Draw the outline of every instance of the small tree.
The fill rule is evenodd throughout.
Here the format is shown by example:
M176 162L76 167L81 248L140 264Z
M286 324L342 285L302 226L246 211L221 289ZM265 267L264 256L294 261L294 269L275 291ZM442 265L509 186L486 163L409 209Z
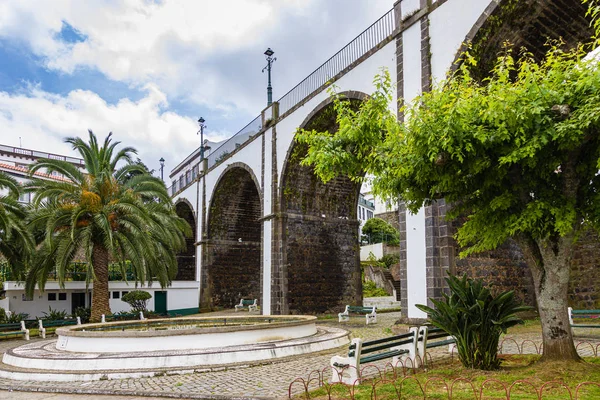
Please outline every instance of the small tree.
M145 291L138 290L129 292L122 296L121 300L129 304L134 312L144 312L147 310L147 306L148 300L152 298L151 294Z
M381 243L385 243L391 245L399 245L399 233L395 228L384 220L379 218L371 218L365 222L365 224L362 229L363 236L372 244Z
M400 125L390 107L394 92L389 74L385 73L375 79L376 92L356 112L336 96L335 103L340 128L333 136L317 132L300 132L298 140L310 145L304 165L313 165L316 173L326 181L343 172L358 182L365 173L374 175L373 192L381 197L399 196L413 214L431 201L444 198L454 207L447 217L463 216L466 222L458 228L456 238L462 249L461 256L493 249L512 237L519 245L532 274L543 334L543 360L579 360L569 327L567 295L575 242L586 229L600 230L600 106L600 71L596 60L584 58L593 44L567 52L551 47L544 60L537 62L527 54L517 60L509 53L499 59L489 78L482 83L472 78L468 67L477 63L466 52L461 68L447 82L422 95L405 112L407 122Z
M506 332L508 328L523 322L515 313L531 310L531 307L521 305L515 300L514 291L503 292L494 297L481 280L468 279L465 274L461 279L450 274L446 280L450 289L451 295L443 294L445 300L441 301L430 299L436 307L432 308L424 305L415 305L421 310L427 313L432 324L455 338L459 360L465 367L486 370L498 369L500 362L497 357L499 340L501 334Z

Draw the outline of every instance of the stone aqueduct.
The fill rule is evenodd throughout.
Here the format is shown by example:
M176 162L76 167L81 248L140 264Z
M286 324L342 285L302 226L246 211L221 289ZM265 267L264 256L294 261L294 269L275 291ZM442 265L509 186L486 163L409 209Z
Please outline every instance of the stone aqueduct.
M311 169L300 165L304 150L294 143L294 134L297 127L335 130L335 120L325 88L332 80L348 98L359 101L372 91L372 78L385 66L397 80L397 99L408 102L446 76L467 42L472 43L472 52L479 61L479 76L483 78L506 40L518 47L524 46L537 57L542 56L547 39L562 38L569 47L591 36L585 7L577 0L400 0L390 11L278 101L263 111L261 115L200 164L198 149L172 171L173 195L178 214L186 218L195 228L195 236L189 240L187 251L181 254L178 279L194 279L200 282L199 299L201 308L230 307L242 297L258 298L264 314L305 313L339 311L346 304L356 304L361 302L357 209L359 186L342 176L325 185L314 176ZM447 269L468 270L474 261L455 261L451 227L444 221L445 205L441 202L426 207L414 216L400 208L399 219L401 234L401 296L404 315L416 318L424 316L413 305L427 302L427 297L439 297L444 289L443 278ZM516 250L507 245L494 259L503 259L505 273L518 280L527 280Z

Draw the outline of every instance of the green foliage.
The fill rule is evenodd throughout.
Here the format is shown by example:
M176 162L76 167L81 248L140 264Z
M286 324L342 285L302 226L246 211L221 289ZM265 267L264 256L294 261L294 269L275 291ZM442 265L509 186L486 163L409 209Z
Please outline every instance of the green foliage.
M5 323L18 323L29 318L29 314L27 313L13 313L9 316L6 315L6 312L4 315L4 320L0 322Z
M465 274L461 279L450 274L446 280L451 292L450 296L443 294L443 301L432 299L435 309L424 305L415 305L421 310L427 313L432 324L455 338L459 358L464 367L486 370L498 369L500 363L497 354L500 335L506 333L507 329L523 322L515 313L531 310L531 307L521 305L515 300L514 291L509 291L493 296L490 291L481 280L468 279Z
M121 297L121 300L129 304L134 312L146 311L147 307L147 301L153 297L148 292L139 290L135 290L127 293Z
M67 318L68 313L66 311L62 310L53 310L49 305L49 310L46 314L46 312L41 313L43 314L41 319L53 321L58 320L62 320L66 318Z
M174 207L163 181L150 175L143 164L132 160L135 150L129 146L116 151L119 142L113 142L110 133L102 144L90 130L88 143L80 138L67 138L66 142L79 152L85 162L86 174L67 161L48 159L37 160L30 168L31 175L38 170L57 171L70 181L43 180L32 178L26 189L36 193L30 226L41 242L26 282L27 293L33 293L36 283L43 289L50 274L55 270L59 285L63 286L70 263L78 256L84 255L87 262L85 266L86 283L96 280L108 281L108 264L111 259L119 262L121 276L126 276L130 265L135 280L143 283L157 279L163 288L175 277L177 269L176 253L185 248L185 236L191 234L191 229L186 221L176 215ZM109 312L108 291L95 290L92 305L92 320L99 320L100 314Z
M388 296L388 293L383 289L376 286L375 282L366 280L368 281L363 281L363 297L381 297Z
M83 323L87 323L90 321L91 313L91 309L88 307L80 307L76 308L74 313L70 317L75 318L80 317L81 322Z
M21 192L21 187L15 179L4 172L0 171L0 259L6 261L13 276L21 279L24 275L27 262L35 246L34 239L26 226L27 208L23 204L19 203L18 199Z
M384 220L379 218L372 218L366 221L362 229L363 236L363 240L367 240L370 243L374 244L383 242L390 245L399 245L399 232L391 225Z
M389 269L392 265L399 263L400 259L399 255L397 254L386 254L378 260L381 264L383 264L385 268Z

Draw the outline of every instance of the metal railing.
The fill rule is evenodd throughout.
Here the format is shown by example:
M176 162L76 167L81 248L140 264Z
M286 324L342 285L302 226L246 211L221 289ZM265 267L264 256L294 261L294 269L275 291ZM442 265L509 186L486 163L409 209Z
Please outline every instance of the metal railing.
M393 34L395 27L394 9L392 9L370 26L302 81L279 99L279 109L280 115L282 115L327 83L330 80L387 39Z
M393 8L375 22L298 84L279 99L279 115L282 115L311 95L337 75L349 67L367 53L376 48L385 41L389 41L396 27ZM260 115L212 152L207 158L209 168L215 165L261 130L263 126ZM168 188L171 197L189 185L180 185L176 183ZM193 167L197 167L201 162L197 162ZM198 151L197 148L188 158Z
M45 158L57 160L61 160L73 163L79 165L86 165L83 159L71 157L50 153L41 152L33 150L26 149L18 147L12 147L4 145L0 145L0 151L1 151L34 157L39 158Z

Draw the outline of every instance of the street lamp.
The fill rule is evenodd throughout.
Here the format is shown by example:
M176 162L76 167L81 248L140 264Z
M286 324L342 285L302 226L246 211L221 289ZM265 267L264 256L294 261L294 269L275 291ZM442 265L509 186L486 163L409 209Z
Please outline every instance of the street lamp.
M163 173L164 169L164 165L165 161L164 158L161 157L159 161L160 163L161 180L164 180Z
M204 154L205 148L204 143L203 132L205 127L206 127L204 118L200 117L198 120L198 123L201 129L197 132L199 133L201 137L200 155L200 159L201 163L204 158Z
M272 97L271 74L271 67L273 62L277 59L273 57L274 51L270 48L268 48L264 53L266 57L267 62L267 66L263 68L262 72L264 73L266 69L268 73L268 76L267 97L268 97L267 106L270 106L272 103Z

